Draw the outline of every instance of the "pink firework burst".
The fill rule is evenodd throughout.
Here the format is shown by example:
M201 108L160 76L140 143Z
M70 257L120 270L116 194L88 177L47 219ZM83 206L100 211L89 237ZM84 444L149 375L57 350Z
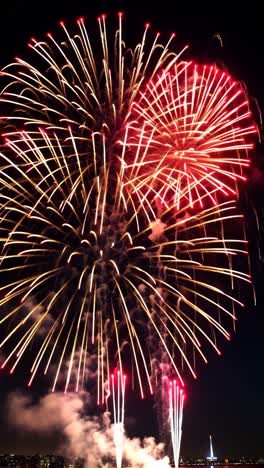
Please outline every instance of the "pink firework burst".
M126 135L123 142L128 152L137 153L137 157L133 159L133 166L128 163L127 168L131 171L130 178L134 185L134 190L144 195L145 200L152 194L158 203L173 206L178 210L185 205L194 206L197 202L202 208L205 199L216 205L221 196L232 196L236 194L238 180L245 180L244 169L249 166L248 151L253 148L252 137L256 132L256 127L252 123L247 96L242 86L227 73L214 66L204 65L200 66L190 61L177 61L169 68L159 73L152 79L134 102L131 121L128 126Z

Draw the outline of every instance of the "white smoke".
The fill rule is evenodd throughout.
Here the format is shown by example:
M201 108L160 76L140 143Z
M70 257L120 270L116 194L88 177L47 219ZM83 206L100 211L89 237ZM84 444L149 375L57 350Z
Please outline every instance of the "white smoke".
M49 314L45 315L45 307L37 303L34 297L30 296L23 302L23 306L21 310L25 315L25 319L30 323L40 324L38 325L36 331L36 335L41 336L46 335L47 331L49 331L54 322L53 317ZM55 293L51 292L49 294L50 301Z
M110 415L106 412L102 417L94 416L88 417L85 413L86 408L91 404L91 396L85 392L81 394L72 394L52 393L42 398L37 404L33 403L31 397L24 394L13 393L8 397L7 408L9 421L17 427L24 431L49 434L53 431L61 430L66 439L65 446L60 448L67 457L81 457L85 459L85 468L108 467L107 460L115 459L115 449L113 433L113 427L110 422ZM137 438L129 439L124 433L123 448L123 457L129 466L136 468L169 468L169 458L163 455L163 444L159 444L151 437L146 438L142 441Z
M165 222L164 224L159 218L151 223L151 227L152 233L148 236L151 241L156 241L163 235L164 231L167 226Z

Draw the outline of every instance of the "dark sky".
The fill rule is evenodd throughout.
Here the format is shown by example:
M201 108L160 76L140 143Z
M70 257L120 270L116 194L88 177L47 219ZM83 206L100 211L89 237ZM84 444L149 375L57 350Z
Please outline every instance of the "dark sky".
M117 2L77 0L70 2L59 0L44 0L40 2L31 0L15 1L1 1L0 31L0 62L1 66L11 60L14 55L22 55L29 37L36 35L39 39L47 31L55 31L59 20L63 19L70 20L82 15L88 18L93 22L97 14L121 9L125 12L126 22L130 31L141 30L144 23L150 21L154 28L168 35L172 30L178 34L177 50L187 42L190 46L189 57L194 56L201 60L211 59L223 63L237 79L245 81L251 96L257 98L260 108L264 110L264 38L263 17L260 1L245 2L245 6L240 2L211 2L210 6L201 1L195 2L195 6L189 1L160 1L155 4L149 1L117 1ZM264 320L263 316L264 298L263 286L264 282L263 270L259 264L254 268L258 300L256 308L251 304L240 312L237 334L224 348L222 357L210 356L208 366L201 368L197 382L189 382L187 390L187 400L184 420L182 450L183 455L207 455L209 433L213 434L216 454L220 456L232 456L239 455L264 456L264 339ZM4 404L6 396L11 390L24 387L22 372L18 370L18 375L13 378L0 373L0 451L50 451L55 443L45 437L35 438L32 446L32 438L11 429L4 416ZM139 405L139 426L142 433L151 432L151 405L146 402L146 411ZM256 189L251 181L250 198L261 207L264 190ZM258 146L255 158L256 167L262 167L262 147ZM212 38L215 33L220 33L225 48L220 48L218 41ZM252 239L252 250L255 240L253 230Z

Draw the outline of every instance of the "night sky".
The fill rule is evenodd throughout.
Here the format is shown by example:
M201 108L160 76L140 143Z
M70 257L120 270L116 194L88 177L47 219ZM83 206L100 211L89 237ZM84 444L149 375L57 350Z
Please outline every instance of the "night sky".
M133 43L133 31L141 31L145 22L150 21L154 29L162 32L166 38L173 31L177 32L176 51L182 46L189 43L190 49L187 55L203 61L209 60L224 65L234 77L245 82L250 96L257 99L260 109L264 112L264 39L263 16L259 2L254 0L243 6L241 2L211 2L210 6L202 2L176 2L160 1L155 5L145 1L118 2L74 0L70 3L59 0L47 0L40 2L31 0L15 1L5 1L1 2L0 19L0 65L4 66L16 55L22 56L29 38L33 36L40 38L46 31L56 31L58 20L65 19L69 23L80 15L85 16L92 24L99 13L123 10L125 14L125 26L130 34L126 41ZM264 278L262 265L256 262L254 272L257 294L257 307L250 304L240 311L236 335L232 334L232 340L222 347L223 355L219 357L209 353L209 365L200 367L198 381L188 380L186 408L184 418L182 448L182 455L207 455L209 434L213 434L215 451L219 457L244 455L251 456L264 456L264 320L263 316L264 296ZM2 370L0 376L0 452L49 452L56 448L61 437L34 436L15 429L7 421L5 406L8 393L18 389L27 391L21 368L15 376L9 376ZM260 170L257 182L249 173L249 198L260 210L264 202L264 160L262 145L257 145L253 166ZM154 433L150 401L137 403L138 421L137 435L150 435ZM257 232L251 229L251 247L253 258L255 258ZM45 394L45 383L38 382L34 390L35 396ZM224 49L213 36L219 32L223 41ZM128 407L128 414L133 411Z

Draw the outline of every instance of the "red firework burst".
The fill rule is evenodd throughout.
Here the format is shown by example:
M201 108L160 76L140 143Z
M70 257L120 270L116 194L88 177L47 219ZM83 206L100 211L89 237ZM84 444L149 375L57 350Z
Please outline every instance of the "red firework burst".
M144 195L145 200L152 194L159 203L175 207L178 211L182 205L188 204L192 207L198 202L202 208L203 204L202 199L210 199L212 204L217 204L221 192L224 196L236 194L237 182L245 179L244 170L249 165L248 150L253 149L252 136L256 131L256 127L252 123L247 96L241 85L232 79L230 75L214 66L199 66L190 61L175 62L170 68L160 73L150 81L140 96L134 103L132 117L123 142L128 152L138 152L131 165L127 165L130 175L130 183L134 183L134 190Z

